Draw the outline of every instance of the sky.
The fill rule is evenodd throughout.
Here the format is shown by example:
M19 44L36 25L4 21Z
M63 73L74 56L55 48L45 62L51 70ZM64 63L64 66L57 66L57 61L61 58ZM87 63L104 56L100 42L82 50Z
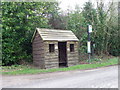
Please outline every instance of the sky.
M64 11L68 9L69 8L70 9L74 9L74 8L77 3L81 8L85 2L86 1L87 2L89 0L58 0L60 3L59 7Z
M82 8L85 2L90 1L93 3L94 7L96 7L96 2L101 0L58 0L58 2L61 2L59 6L61 9L61 10L66 11L69 7L69 9L74 10L76 4L77 4ZM102 0L103 2L108 3L109 1L113 1L111 0ZM118 0L112 0L116 2Z

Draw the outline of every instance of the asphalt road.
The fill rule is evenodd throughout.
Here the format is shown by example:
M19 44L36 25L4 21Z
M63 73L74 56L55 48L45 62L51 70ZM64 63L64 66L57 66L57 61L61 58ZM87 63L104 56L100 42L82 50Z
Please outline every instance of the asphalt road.
M9 76L3 76L2 79L2 87L5 88L118 88L118 66L110 66L108 67L104 67L95 69L87 70L79 70L63 72L57 72L44 74L30 75L25 75Z

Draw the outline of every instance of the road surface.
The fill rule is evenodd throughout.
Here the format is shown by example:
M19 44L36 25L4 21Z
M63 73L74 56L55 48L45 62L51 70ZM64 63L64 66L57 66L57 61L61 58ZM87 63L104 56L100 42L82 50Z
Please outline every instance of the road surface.
M23 75L11 76L3 75L2 78L3 79L2 83L2 87L5 88L118 88L118 66L110 66L108 67L104 67L95 69L87 70L79 70L63 72L56 72L43 74L29 75Z

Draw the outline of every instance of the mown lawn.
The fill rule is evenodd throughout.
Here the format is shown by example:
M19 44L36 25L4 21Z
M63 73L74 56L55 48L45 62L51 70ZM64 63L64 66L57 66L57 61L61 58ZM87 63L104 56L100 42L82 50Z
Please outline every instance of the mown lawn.
M8 66L2 67L2 71L1 69L0 72L2 72L2 74L11 75L27 74L34 74L43 73L52 72L63 71L78 70L89 69L101 67L113 65L117 65L118 63L118 58L111 58L113 59L108 59L103 62L104 61L90 64L84 64L68 67L64 68L60 68L48 69L39 69L27 66L18 65L20 66L16 65L18 66L13 65L15 66Z

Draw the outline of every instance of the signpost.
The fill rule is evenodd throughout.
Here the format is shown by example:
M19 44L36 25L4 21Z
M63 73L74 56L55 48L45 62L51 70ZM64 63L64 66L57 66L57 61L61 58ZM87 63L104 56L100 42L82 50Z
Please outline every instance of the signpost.
M90 34L92 31L92 25L88 25L87 28L88 26L87 30L88 34L88 38L87 47L88 47L87 49L89 60L89 64L90 62L91 50L91 45Z
M87 44L87 48L88 46L87 51L89 53L91 53L91 41L88 41Z
M88 30L90 34L92 31L92 25L88 25L89 30Z

